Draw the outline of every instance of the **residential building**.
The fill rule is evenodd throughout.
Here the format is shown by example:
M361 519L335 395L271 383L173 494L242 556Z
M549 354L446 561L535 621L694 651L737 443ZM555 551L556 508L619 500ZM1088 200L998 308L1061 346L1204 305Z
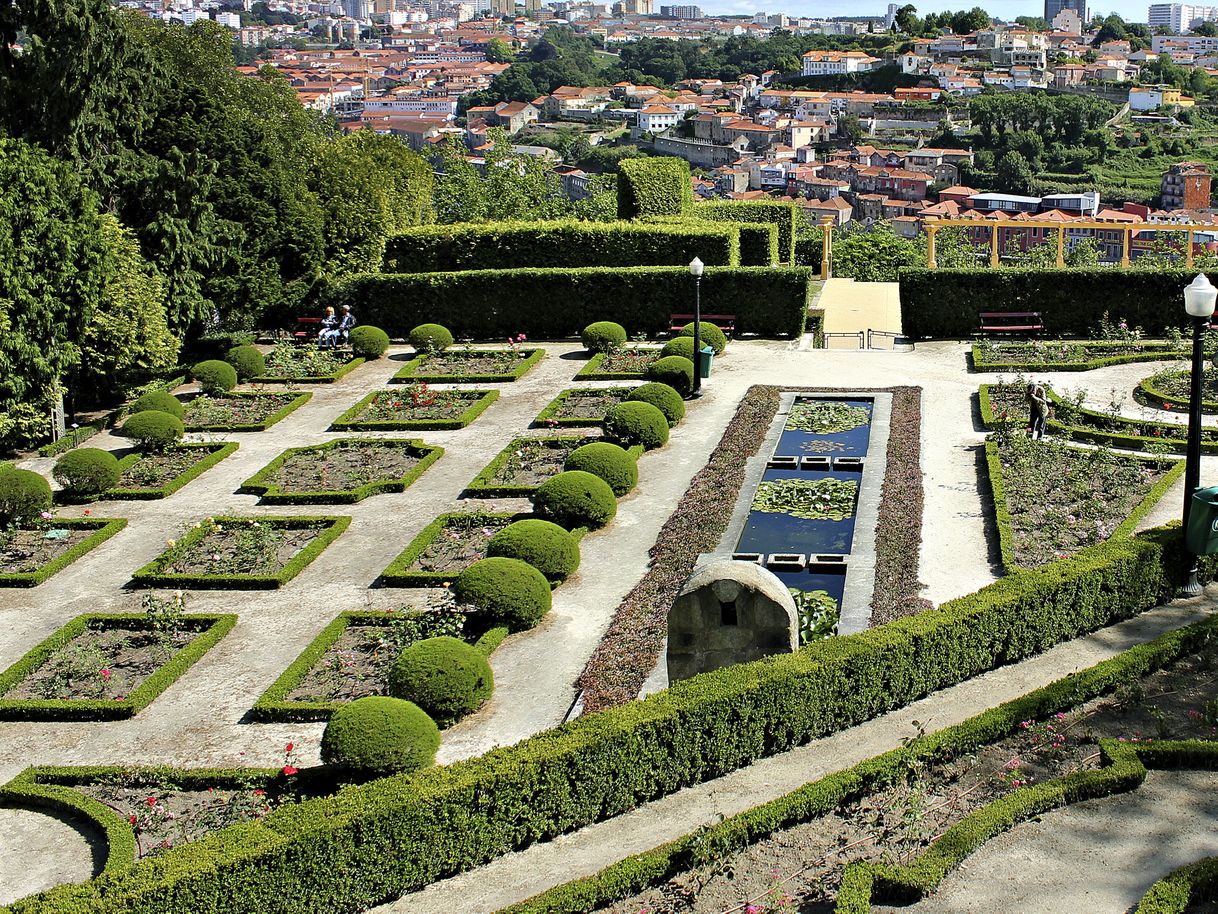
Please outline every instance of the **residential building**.
M1156 86L1152 87L1132 87L1129 94L1129 106L1132 111L1152 111L1162 107L1190 107L1194 106L1194 100L1182 94L1180 89L1168 86Z
M640 130L653 133L657 133L675 126L682 117L678 112L665 105L652 105L639 110L637 118L637 124Z
M703 11L699 6L693 5L677 5L673 6L660 6L660 15L665 18L688 20L699 20L703 18Z
M1172 165L1164 174L1161 183L1161 205L1164 210L1181 210L1208 209L1211 204L1211 188L1212 176L1207 166L1200 162L1183 162Z
M1206 6L1172 3L1149 4L1148 11L1148 23L1152 30L1163 26L1173 33L1178 34L1188 31L1196 24L1203 21L1218 21L1218 6Z
M871 71L881 66L883 61L860 51L809 51L802 55L802 64L801 75L808 76L844 75Z
M1086 0L1045 0L1044 7L1044 18L1050 23L1063 9L1071 9L1076 11L1083 22L1089 22L1091 17L1087 8Z

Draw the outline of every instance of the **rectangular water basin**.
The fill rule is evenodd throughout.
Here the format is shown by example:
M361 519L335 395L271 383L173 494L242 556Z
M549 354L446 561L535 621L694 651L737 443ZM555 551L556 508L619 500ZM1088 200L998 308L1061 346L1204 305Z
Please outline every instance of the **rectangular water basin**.
M844 593L845 573L819 572L807 570L802 571L775 571L776 576L787 586L802 591L809 592L819 590L824 591L834 598L840 607Z
M873 403L872 399L852 399L810 395L796 397L795 403L810 401L828 402L867 410L867 420L856 427L843 432L821 433L789 428L784 429L774 453L803 455L817 454L833 456L865 456L868 451Z
M842 520L815 520L786 514L751 510L734 552L757 553L848 554L851 550L856 514ZM788 478L803 479L818 479L831 478L858 483L858 474L848 472L808 473L769 469L763 474L762 482Z

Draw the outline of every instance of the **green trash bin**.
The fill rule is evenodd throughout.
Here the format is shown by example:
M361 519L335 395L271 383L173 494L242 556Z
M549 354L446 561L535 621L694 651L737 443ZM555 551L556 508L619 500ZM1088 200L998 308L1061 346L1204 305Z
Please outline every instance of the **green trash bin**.
M1218 554L1218 486L1197 489L1192 496L1188 526L1186 533L1186 543L1189 551L1195 555L1203 555Z
M700 351L700 357L699 361L700 371L700 376L707 379L711 374L715 351L713 347L706 345Z

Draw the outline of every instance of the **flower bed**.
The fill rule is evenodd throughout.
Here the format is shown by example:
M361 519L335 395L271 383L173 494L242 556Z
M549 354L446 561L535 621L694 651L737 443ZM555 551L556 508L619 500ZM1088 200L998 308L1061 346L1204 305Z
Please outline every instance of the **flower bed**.
M1188 413L1191 394L1191 368L1163 370L1140 382L1135 394L1137 400L1150 408ZM1218 413L1218 368L1208 362L1204 366L1202 378L1202 411L1206 413Z
M158 453L139 453L127 455L120 462L121 477L116 487L105 492L101 498L111 500L146 500L166 498L236 451L240 445L234 442L213 443L182 443Z
M972 348L971 369L978 372L1023 371L1085 371L1116 364L1184 358L1189 354L1179 346L1169 342L1154 342L1110 340L1009 342L996 340L975 343Z
M499 391L469 390L433 390L425 384L417 384L404 389L373 391L336 419L330 428L335 431L357 431L434 430L457 429L467 426L491 405L499 396Z
M999 434L985 444L1004 565L1010 573L1021 568L1035 568L1070 556L1078 551L1108 539L1127 535L1183 472L1184 462L1160 462L1119 455L1103 449L1075 449L1059 442L1036 441L1019 434Z
M288 449L243 484L240 492L259 495L264 503L276 504L354 503L375 494L404 491L444 453L442 448L427 445L417 439L401 440L338 439L319 445Z
M506 447L479 473L466 489L466 496L483 498L506 497L529 497L546 480L562 471L567 458L577 447L597 439L581 436L555 436L549 437L516 438Z
M625 347L605 353L597 353L575 376L577 380L610 380L645 379L648 367L661 357L661 347Z
M350 517L298 517L222 517L208 518L188 529L179 540L169 540L165 551L133 575L133 582L145 586L195 588L276 589L297 575L350 525Z
M403 587L445 586L467 567L485 556L489 539L498 530L510 523L517 516L505 513L459 512L441 515L421 531L406 548L382 573L379 582L385 586Z
M470 617L451 608L418 612L347 611L343 613L326 627L258 700L250 712L255 719L265 721L299 721L328 719L343 704L362 697L386 694L388 672L401 651L416 641L437 636L463 637L488 656L507 634L507 628L495 628L477 633Z
M545 350L513 347L506 349L447 349L439 352L419 354L410 360L390 381L401 383L431 382L450 383L490 383L515 381L525 374L545 356Z
M608 388L580 388L564 390L539 413L533 424L538 426L565 427L596 426L600 425L607 411L613 406L626 400L634 388L626 387Z
M252 379L252 383L275 384L300 383L334 383L364 363L366 359L336 350L323 350L314 345L299 346L289 341L277 345L266 357L266 373L262 376Z
M310 392L288 393L234 392L215 397L200 395L185 402L184 424L187 431L252 432L266 430L306 403L312 396Z
M98 518L66 519L44 518L38 522L6 530L0 530L0 586L27 587L38 585L123 529L127 524L126 519L104 519Z
M134 716L173 683L236 624L236 615L170 615L147 613L111 615L86 614L76 617L0 674L0 719L49 720L104 720Z

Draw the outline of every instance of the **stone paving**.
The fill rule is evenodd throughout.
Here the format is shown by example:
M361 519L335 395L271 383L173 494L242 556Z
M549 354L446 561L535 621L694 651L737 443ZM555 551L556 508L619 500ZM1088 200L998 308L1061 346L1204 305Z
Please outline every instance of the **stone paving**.
M419 592L368 588L377 575L434 516L460 507L459 493L486 463L529 423L558 390L574 386L613 386L572 381L584 361L575 344L549 344L547 357L519 382L495 385L502 398L465 430L394 433L446 447L446 455L403 494L377 496L345 506L257 506L255 497L234 494L239 484L284 449L348 436L325 431L335 417L398 370L404 350L360 367L336 384L312 386L313 400L264 433L193 435L196 440L234 440L241 448L165 501L98 503L91 515L130 518L128 528L36 589L0 589L0 623L9 635L0 644L0 669L82 611L131 611L140 595L126 587L132 572L158 554L188 523L215 513L350 515L353 525L297 578L278 591L244 593L205 590L191 594L189 610L239 612L238 625L181 679L132 720L112 722L4 724L0 731L0 779L6 780L29 764L97 764L276 765L285 741L298 743L304 763L315 763L322 724L253 724L244 719L249 706L341 609L401 607ZM923 467L926 490L921 578L935 603L976 590L998 573L996 541L983 499L983 468L978 456L984 433L976 423L973 395L978 384L997 377L968 373L965 345L948 343L919 345L915 353L807 350L805 342L734 342L666 448L641 457L639 489L620 501L617 518L604 530L584 538L582 569L555 593L554 610L536 630L510 637L491 657L498 689L489 705L444 733L439 760L444 763L512 743L563 720L576 698L573 684L618 604L647 568L647 551L694 474L705 462L749 386L759 383L860 388L906 384L923 386ZM0 902L64 879L89 876L91 853L81 838L27 813L0 811ZM1153 374L1160 362L1046 378L1067 388L1083 385L1105 401L1110 387ZM1147 524L1174 516L1182 490L1169 493ZM21 858L27 853L49 861L42 877ZM102 434L88 444L107 448L126 444ZM499 499L497 508L524 509L526 501ZM1218 462L1205 459L1202 480L1214 477ZM22 464L49 474L52 459ZM443 910L488 910L460 905Z

